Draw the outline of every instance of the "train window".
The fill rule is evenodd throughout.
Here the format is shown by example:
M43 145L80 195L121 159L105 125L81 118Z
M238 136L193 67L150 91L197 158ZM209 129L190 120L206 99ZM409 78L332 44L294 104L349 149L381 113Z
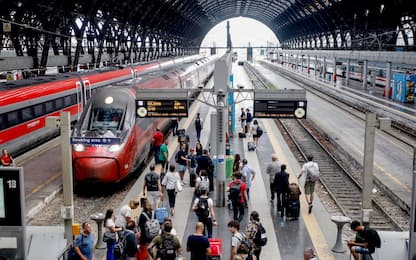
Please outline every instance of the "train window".
M165 74L161 76L163 77L162 78L166 79L164 80L169 80L169 76Z
M34 106L33 105L34 115L35 117L39 117L45 114L44 112L44 108L43 104L39 104Z
M64 107L68 107L68 106L72 105L71 96L67 96L65 97L64 98Z
M23 122L28 121L34 118L34 116L33 112L32 107L27 107L29 108L25 108L21 110L22 116L22 120Z
M6 128L6 123L4 119L4 115L0 115L0 130L2 130Z
M120 108L101 108L97 107L92 109L92 116L91 129L118 129L121 122L122 116L123 118L124 109Z
M55 100L55 106L57 110L62 109L64 107L64 103L62 98L59 98Z
M7 115L7 119L6 123L7 122L9 127L16 125L19 123L18 111L12 111L14 112L9 112Z
M45 111L47 114L52 112L55 111L54 106L54 102L52 101L47 101L49 102L45 102Z

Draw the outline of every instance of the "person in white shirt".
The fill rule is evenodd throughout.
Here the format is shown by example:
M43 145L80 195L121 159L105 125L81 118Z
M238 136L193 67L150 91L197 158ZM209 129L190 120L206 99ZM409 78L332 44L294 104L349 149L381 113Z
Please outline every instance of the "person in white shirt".
M169 173L168 171L162 181L162 184L165 188L167 192L169 203L171 214L173 217L174 213L174 209L176 201L176 186L177 181L180 181L180 177L178 172L175 171L175 165L170 164L169 169Z
M116 227L114 221L113 209L107 209L105 216L104 222L105 232L114 233L124 230L121 227L117 228ZM114 253L114 249L116 242L117 239L116 239L112 241L107 241L107 246L106 259L109 260L115 260ZM118 235L115 235L115 239L117 236Z
M140 202L134 200L130 200L128 205L124 205L120 210L119 213L116 218L115 225L117 227L119 227L125 229L126 227L126 225L129 220L133 220L132 217L132 210L136 209L140 204Z
M302 170L298 177L300 179L302 175L306 173L304 188L305 194L306 199L309 206L308 209L308 213L310 214L312 210L313 204L313 192L314 194L316 180L313 180L310 175L309 177L308 171L311 171L311 169L317 169L315 170L319 172L319 168L317 163L313 162L313 156L308 154L307 159L309 161L302 166Z

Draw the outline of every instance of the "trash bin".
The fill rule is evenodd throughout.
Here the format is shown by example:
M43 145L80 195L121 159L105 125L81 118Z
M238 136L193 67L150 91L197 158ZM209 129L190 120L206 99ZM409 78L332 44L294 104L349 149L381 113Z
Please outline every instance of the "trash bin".
M232 156L226 156L226 178L231 178L233 174L233 160L234 160Z

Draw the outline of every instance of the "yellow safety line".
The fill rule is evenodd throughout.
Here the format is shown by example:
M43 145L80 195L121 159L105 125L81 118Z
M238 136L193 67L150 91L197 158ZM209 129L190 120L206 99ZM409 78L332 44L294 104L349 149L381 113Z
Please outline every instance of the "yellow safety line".
M301 198L301 211L302 217L311 239L317 254L321 260L334 260L334 257L331 252L326 240L316 219L314 214L310 214L306 213L308 210L308 206L305 200ZM287 164L288 160L276 139L272 134L273 132L269 122L269 120L262 120L266 131L270 137L269 139L274 151L278 154L279 161ZM289 165L287 165L289 173L291 171L290 178L290 182L298 182L296 175L299 174L292 169L294 168Z
M62 175L62 172L60 172L52 176L48 179L47 179L45 183L39 185L33 189L30 193L25 196L25 198L29 198L32 195L37 192L44 187L53 181L58 177Z

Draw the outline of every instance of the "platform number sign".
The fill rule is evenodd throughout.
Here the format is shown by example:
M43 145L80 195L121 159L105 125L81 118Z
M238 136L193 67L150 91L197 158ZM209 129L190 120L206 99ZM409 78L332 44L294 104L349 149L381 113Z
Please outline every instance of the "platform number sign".
M22 209L23 190L22 175L19 168L0 167L0 226L22 226L24 217L22 215L24 213Z

